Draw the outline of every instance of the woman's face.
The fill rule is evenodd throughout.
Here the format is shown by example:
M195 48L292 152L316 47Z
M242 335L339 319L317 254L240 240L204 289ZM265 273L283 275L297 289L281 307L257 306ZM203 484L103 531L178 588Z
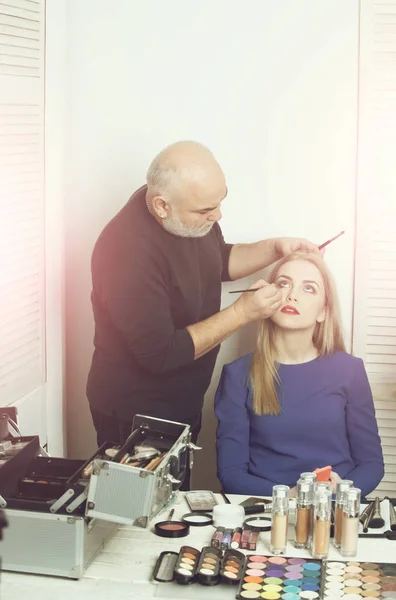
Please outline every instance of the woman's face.
M280 308L272 317L272 321L278 326L283 329L298 330L313 329L317 322L322 322L326 316L325 303L325 290L323 278L318 268L310 262L302 259L288 262L280 267L276 276L274 283L280 290L282 294L282 304Z

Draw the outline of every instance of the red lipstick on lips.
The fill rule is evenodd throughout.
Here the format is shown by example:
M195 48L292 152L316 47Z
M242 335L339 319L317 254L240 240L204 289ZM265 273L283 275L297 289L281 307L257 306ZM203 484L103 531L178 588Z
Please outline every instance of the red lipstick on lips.
M298 315L300 314L298 310L296 308L289 305L285 305L280 311L286 314L293 314Z

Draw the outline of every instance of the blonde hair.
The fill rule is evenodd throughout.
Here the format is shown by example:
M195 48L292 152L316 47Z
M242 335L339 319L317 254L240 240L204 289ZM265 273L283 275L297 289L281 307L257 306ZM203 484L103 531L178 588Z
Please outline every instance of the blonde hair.
M275 345L275 330L277 326L271 319L265 319L260 324L258 333L257 346L252 358L249 377L253 392L253 408L255 413L259 415L275 415L280 414L280 405L276 389L276 383L280 387L280 382L276 360L277 353ZM334 280L322 257L316 254L294 253L285 257L278 262L268 278L269 284L274 282L282 265L295 260L303 260L311 263L317 267L323 277L324 283L326 315L324 320L316 325L313 335L312 341L320 357L331 354L337 350L345 351L341 322L339 303Z

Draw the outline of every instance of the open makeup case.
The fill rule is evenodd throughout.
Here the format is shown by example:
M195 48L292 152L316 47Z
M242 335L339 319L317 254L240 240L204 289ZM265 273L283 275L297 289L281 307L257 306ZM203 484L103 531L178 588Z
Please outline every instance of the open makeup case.
M1 546L3 570L63 576L77 579L82 576L86 568L119 523L144 527L170 500L183 481L188 461L192 464L194 446L191 442L190 427L184 424L136 414L131 434L122 447L106 441L88 461L49 457L40 446L38 436L22 437L7 436L0 441L0 508L4 509L10 525Z

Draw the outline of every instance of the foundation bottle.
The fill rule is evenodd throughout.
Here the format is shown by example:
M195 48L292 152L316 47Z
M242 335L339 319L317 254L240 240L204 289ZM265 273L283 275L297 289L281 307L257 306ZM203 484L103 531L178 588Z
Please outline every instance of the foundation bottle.
M361 489L352 487L345 492L345 498L343 510L342 529L340 554L344 557L352 557L356 555L357 550L359 527L360 502L361 496Z
M331 503L332 495L330 490L320 487L314 492L314 502L313 513L314 511L313 526L312 553L313 558L322 559L327 557L329 548L331 517Z
M346 492L353 486L353 482L350 480L342 480L337 483L336 490L335 516L334 533L334 539L333 543L336 548L340 548L341 544L342 527L343 517L343 510Z
M307 480L312 481L313 484L315 484L317 479L317 477L316 473L312 472L304 472L300 474L300 479L303 480Z
M289 501L290 487L283 485L277 485L273 487L272 500L272 518L271 535L270 548L271 554L276 555L284 554L286 552L288 529Z
M306 548L310 547L312 529L313 487L313 481L308 479L305 480L300 478L297 483L296 496L297 507L296 510L295 538L295 548Z

